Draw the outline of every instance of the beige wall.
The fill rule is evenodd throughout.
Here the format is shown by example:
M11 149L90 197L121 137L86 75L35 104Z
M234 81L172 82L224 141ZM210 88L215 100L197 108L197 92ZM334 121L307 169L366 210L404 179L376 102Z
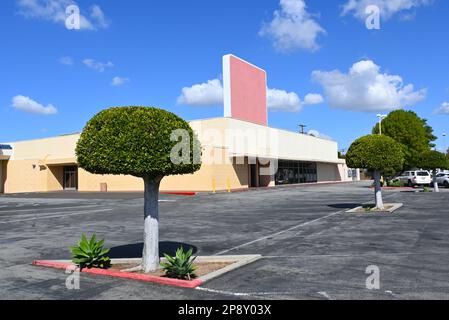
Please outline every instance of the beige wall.
M63 170L64 166L47 166L47 182L46 191L59 191L63 190Z
M336 142L331 140L323 139L304 134L300 134L290 131L273 128L231 118L217 118L213 119L193 121L190 123L192 127L197 133L201 142L210 145L222 147L227 150L230 156L237 155L255 156L278 159L333 163L343 163L338 157L338 146Z
M9 160L6 166L6 170L5 193L32 192L42 191L46 191L46 170L42 170L42 168L38 165L36 161L32 160L21 160L17 161Z
M215 186L215 190L227 190L229 185L230 189L248 188L247 160L244 164L203 164L197 173L178 176L168 176L163 179L161 183L161 190L166 191L212 191ZM82 169L78 169L78 186L80 191L100 191L100 185L105 182L109 191L143 191L143 182L141 178L131 176L117 175L94 175L89 173ZM203 158L208 154L219 154L223 157L226 156L222 148L214 148L207 145L203 147Z
M55 137L25 141L21 141L7 144L12 145L13 151L10 160L32 160L49 161L57 159L75 159L75 146L79 138L79 134L74 134L70 135L67 135Z
M143 182L141 178L139 178L127 175L95 175L88 172L80 168L78 170L78 187L79 191L94 191L96 192L101 191L101 184L106 183L108 191L143 191Z

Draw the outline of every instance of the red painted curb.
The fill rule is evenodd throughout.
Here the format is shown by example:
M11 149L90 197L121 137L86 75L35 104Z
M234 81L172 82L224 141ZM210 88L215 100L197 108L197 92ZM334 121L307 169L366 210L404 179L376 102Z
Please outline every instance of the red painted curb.
M189 280L183 280L161 277L135 273L124 272L107 270L108 269L101 269L95 268L89 269L85 268L80 272L97 275L108 276L118 278L128 279L147 282L158 283L158 284L174 286L188 288L194 288L200 286L203 282L202 280L196 279L188 281ZM75 267L75 265L68 263L63 263L54 261L38 260L32 261L32 265L60 269L66 269L69 267Z
M189 196L196 196L197 193L195 192L160 192L160 194L174 195Z

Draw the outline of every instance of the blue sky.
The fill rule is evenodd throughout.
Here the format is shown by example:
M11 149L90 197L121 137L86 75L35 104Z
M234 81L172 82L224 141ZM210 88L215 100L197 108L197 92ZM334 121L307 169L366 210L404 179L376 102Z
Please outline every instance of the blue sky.
M157 106L172 111L188 120L223 116L223 109L215 101L219 98L217 90L198 94L192 86L199 85L206 91L212 88L206 82L217 79L220 86L222 55L232 53L259 66L268 72L268 88L273 89L269 121L270 126L294 130L301 124L335 139L341 149L346 149L354 139L369 133L376 120L376 114L400 107L413 110L428 120L439 137L438 148L449 145L442 136L449 128L449 0L395 0L397 7L392 8L383 0L270 0L194 0L134 0L130 1L110 0L76 1L85 20L81 30L68 30L61 19L61 9L74 0L5 0L0 3L0 69L2 76L0 91L0 141L4 142L44 137L81 131L86 122L97 112L110 106L129 105ZM378 4L382 16L380 30L367 30L363 8L372 3ZM323 98L308 102L305 98L308 93ZM177 102L185 87L184 103Z

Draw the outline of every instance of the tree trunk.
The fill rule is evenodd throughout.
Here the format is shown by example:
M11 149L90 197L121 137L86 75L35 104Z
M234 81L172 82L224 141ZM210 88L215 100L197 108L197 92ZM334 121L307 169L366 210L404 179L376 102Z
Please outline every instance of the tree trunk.
M439 192L439 189L436 176L436 169L433 169L433 180L434 192Z
M142 267L144 272L147 273L157 270L160 266L159 253L159 222L158 205L159 189L161 178L154 178L144 177L144 244L142 258Z
M384 206L382 196L382 192L380 178L381 180L381 175L379 170L375 170L374 173L375 193L375 204L377 209L382 210L384 209Z

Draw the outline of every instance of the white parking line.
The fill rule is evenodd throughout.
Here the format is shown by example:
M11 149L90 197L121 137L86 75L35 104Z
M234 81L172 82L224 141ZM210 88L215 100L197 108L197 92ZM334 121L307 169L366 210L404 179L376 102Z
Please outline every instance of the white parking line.
M329 300L333 300L329 295L329 294L323 291L324 292L318 292L318 294L322 295L324 297Z
M243 293L227 291L223 290L219 290L202 287L199 286L194 289L198 290L213 293L214 293L233 296L239 297L246 296L248 297L252 296L256 297L258 296L277 295L288 295L295 294L292 292L255 292Z
M284 230L279 231L275 233L259 238L242 244L231 248L226 250L221 251L213 255L221 255L240 248L268 239L285 233L294 230L308 225L334 216L343 212L345 212L345 210L340 210L340 211L332 213L322 217L309 221L300 224L289 228Z
M54 210L73 209L86 208L93 207L97 207L100 205L86 205L82 206L74 206L66 207L42 208L25 209L7 210L0 210L0 215L4 213L17 213L33 211L42 210L50 210L54 209Z
M98 210L93 210L82 212L55 212L58 214L54 215L48 215L39 217L23 219L18 220L4 221L0 222L0 224L4 224L20 222L45 219L65 217L69 216L80 215L96 213L101 212L111 211L114 209L100 209Z
M219 252L213 255L221 255L229 252L252 244L258 242L274 237L293 230L300 228L319 221L329 218L338 214L346 212L346 211L350 209L345 209L338 211L319 218L309 221L300 224L278 232L262 237L225 250ZM385 199L389 198L395 195L393 194L389 194L382 197ZM371 202L366 202L362 204L368 204Z

